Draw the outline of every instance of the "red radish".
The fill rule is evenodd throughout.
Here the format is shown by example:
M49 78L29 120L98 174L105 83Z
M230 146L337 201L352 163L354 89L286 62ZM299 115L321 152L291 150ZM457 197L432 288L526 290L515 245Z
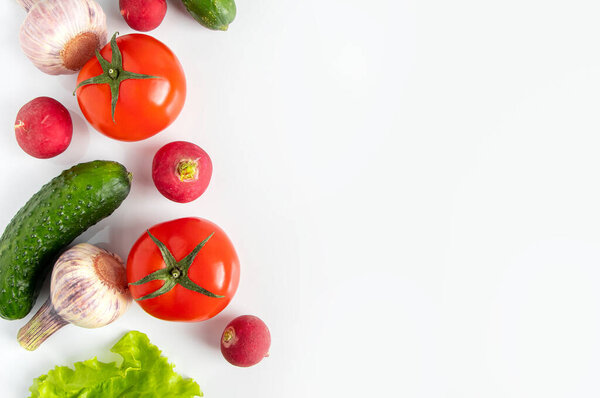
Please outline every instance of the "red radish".
M151 31L160 25L166 13L167 7L166 0L119 0L120 11L126 22L132 29L139 31Z
M255 316L249 315L244 315L236 318L229 323L222 334L221 341L221 351L226 360L235 366L248 367L259 363L264 357L268 356L271 340L269 329L261 319Z
M42 159L51 158L65 151L71 141L73 129L71 117L68 111L60 102L48 97L38 97L24 105L18 112L15 122L15 133L18 144L25 152L34 157Z
M152 177L155 185L162 195L175 202L184 203L192 201L196 199L204 193L209 184L212 173L212 163L208 154L201 148L193 143L182 141L176 141L165 145L157 151L154 157L152 167Z

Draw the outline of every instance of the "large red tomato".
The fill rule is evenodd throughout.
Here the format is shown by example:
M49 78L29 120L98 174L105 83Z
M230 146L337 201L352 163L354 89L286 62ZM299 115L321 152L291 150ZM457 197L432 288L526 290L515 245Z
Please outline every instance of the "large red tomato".
M129 254L127 262L127 277L132 296L145 311L160 319L175 321L200 321L213 317L226 307L236 292L240 276L239 261L233 245L223 230L208 220L197 218L181 218L153 226L136 241Z
M87 62L79 73L77 81L78 87L76 91L78 103L85 117L92 126L107 136L124 141L138 141L149 137L161 131L171 124L179 114L184 104L186 95L186 82L182 67L176 56L166 45L152 37L144 34L128 34L117 38L113 36L112 41L100 51L101 59L94 58Z

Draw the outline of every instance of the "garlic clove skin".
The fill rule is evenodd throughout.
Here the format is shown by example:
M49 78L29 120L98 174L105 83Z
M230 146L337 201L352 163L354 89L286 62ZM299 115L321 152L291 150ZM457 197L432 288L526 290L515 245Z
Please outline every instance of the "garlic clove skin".
M18 4L22 6L26 11L29 11L33 6L36 3L41 0L16 0Z
M54 266L51 279L50 298L55 312L65 321L84 328L96 328L104 326L114 321L127 311L131 302L131 297L128 290L124 263L117 255L86 243L82 243L75 246L63 254Z
M76 73L90 59L94 56L96 50L101 49L107 42L106 16L99 4L92 0L20 0L20 4L26 9L31 7L27 16L21 27L19 39L24 52L37 68L48 74L55 75Z

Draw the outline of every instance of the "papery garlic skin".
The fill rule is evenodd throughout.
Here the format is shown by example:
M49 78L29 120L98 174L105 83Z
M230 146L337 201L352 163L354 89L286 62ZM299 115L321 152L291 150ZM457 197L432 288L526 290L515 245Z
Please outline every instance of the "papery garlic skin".
M66 252L59 258L54 267L51 278L50 299L56 313L64 320L75 325L86 328L95 328L104 326L114 321L126 312L131 302L131 297L128 290L125 269L122 261L118 256L86 243L81 243Z
M99 4L92 0L18 0L24 8L31 6L28 14L21 27L19 39L22 48L27 56L41 71L52 75L76 73L94 55L95 50L103 47L107 42L106 16Z
M17 340L21 346L28 350L35 350L50 336L64 326L70 323L84 328L95 328L107 325L121 316L128 308L131 302L131 298L128 288L126 277L125 267L122 260L116 255L107 251L86 243L82 243L75 246L63 253L54 265L51 278L50 297L32 318L18 331Z
M41 0L16 0L18 4L22 6L26 11L29 11L35 3L39 2Z

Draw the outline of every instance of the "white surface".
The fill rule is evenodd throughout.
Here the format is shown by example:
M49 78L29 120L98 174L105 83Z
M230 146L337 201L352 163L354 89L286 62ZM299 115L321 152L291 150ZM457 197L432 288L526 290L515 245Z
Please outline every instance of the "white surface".
M200 324L166 323L149 317L136 306L115 324L96 331L65 327L34 353L26 352L15 343L16 331L26 320L0 322L2 397L24 397L32 379L54 366L97 356L108 359L108 348L128 329L144 330L184 375L195 377L207 397L299 398L308 397L599 397L600 311L600 227L600 57L597 1L471 1L238 0L238 17L227 33L207 31L186 15L179 3L171 0L165 22L152 33L178 53L187 75L189 96L183 112L170 129L144 142L127 144L107 139L85 124L72 93L75 77L50 77L38 72L23 56L17 44L18 26L25 15L10 0L0 3L3 83L0 96L1 226L6 225L14 213L42 184L75 162L104 158L122 161L135 175L132 194L118 211L78 239L108 245L124 257L141 231L157 222L190 215L206 217L223 226L235 243L242 262L242 282L233 303L218 317ZM177 138L196 142L212 156L215 171L210 188L198 201L183 206L163 199L150 183L150 159L160 146ZM20 105L41 94L61 100L71 110L77 130L71 147L55 160L36 160L22 153L14 140L12 124ZM273 337L271 356L252 369L236 369L223 360L217 347L221 329L233 316L256 313L268 323ZM119 15L115 0L102 0L111 31L130 32Z

